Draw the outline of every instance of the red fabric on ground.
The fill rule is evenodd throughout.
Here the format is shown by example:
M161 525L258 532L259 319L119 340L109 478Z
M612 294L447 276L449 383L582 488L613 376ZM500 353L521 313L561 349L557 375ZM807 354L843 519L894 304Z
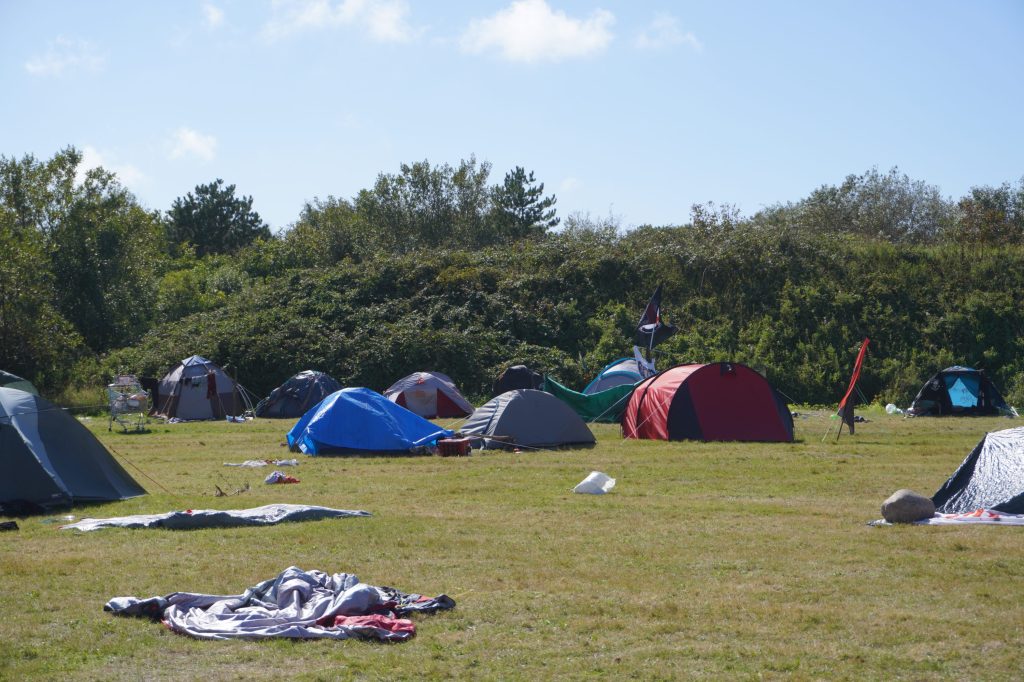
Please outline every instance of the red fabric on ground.
M412 620L392 618L387 616L379 615L345 616L338 615L333 617L333 623L330 617L324 619L321 625L338 627L342 626L355 628L370 627L384 630L394 633L402 633L415 634L415 625Z

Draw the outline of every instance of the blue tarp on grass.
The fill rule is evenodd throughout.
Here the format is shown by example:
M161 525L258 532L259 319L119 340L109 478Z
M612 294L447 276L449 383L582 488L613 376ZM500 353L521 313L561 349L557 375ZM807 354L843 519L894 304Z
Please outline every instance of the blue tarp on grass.
M452 432L444 429L392 402L380 394L366 388L345 388L329 395L303 415L287 434L289 448L313 455L342 451L361 452L407 452L417 447L433 445L438 439L453 436Z

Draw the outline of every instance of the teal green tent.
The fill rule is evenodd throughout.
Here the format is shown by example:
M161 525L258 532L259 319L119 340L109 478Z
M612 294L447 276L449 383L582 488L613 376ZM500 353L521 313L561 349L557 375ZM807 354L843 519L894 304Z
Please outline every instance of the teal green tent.
M574 391L561 384L550 377L545 376L541 389L557 397L567 404L586 422L617 423L627 404L635 385L631 383L618 385L596 393L586 394Z

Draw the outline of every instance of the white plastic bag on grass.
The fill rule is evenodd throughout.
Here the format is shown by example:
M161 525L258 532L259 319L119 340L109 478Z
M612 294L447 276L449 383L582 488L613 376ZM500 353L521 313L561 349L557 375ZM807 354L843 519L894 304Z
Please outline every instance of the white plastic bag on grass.
M603 494L608 492L616 485L616 480L601 472L593 471L586 478L573 488L573 492L587 494Z

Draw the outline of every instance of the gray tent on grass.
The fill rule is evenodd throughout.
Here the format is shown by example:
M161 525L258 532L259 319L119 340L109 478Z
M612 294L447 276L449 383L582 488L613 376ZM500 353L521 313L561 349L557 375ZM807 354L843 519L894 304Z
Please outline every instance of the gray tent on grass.
M145 490L126 472L88 429L59 407L40 397L13 388L0 388L0 459L4 473L0 480L0 505L9 510L43 508L83 502L113 501L145 494Z
M25 391L34 395L38 395L38 391L32 383L27 380L6 371L0 369L0 387L5 387Z
M538 448L577 444L592 444L596 441L588 427L575 411L564 402L546 392L530 389L520 389L506 392L494 398L484 405L476 409L473 415L459 430L464 435L483 438L486 447L499 447L503 444Z
M1024 426L988 433L965 459L954 473L932 498L938 513L963 513L983 509L989 509L1006 513L1024 514Z
M169 419L196 420L222 419L227 416L237 416L243 413L241 389L220 367L203 357L194 355L183 360L162 378L158 386L159 402L154 406L153 415Z

